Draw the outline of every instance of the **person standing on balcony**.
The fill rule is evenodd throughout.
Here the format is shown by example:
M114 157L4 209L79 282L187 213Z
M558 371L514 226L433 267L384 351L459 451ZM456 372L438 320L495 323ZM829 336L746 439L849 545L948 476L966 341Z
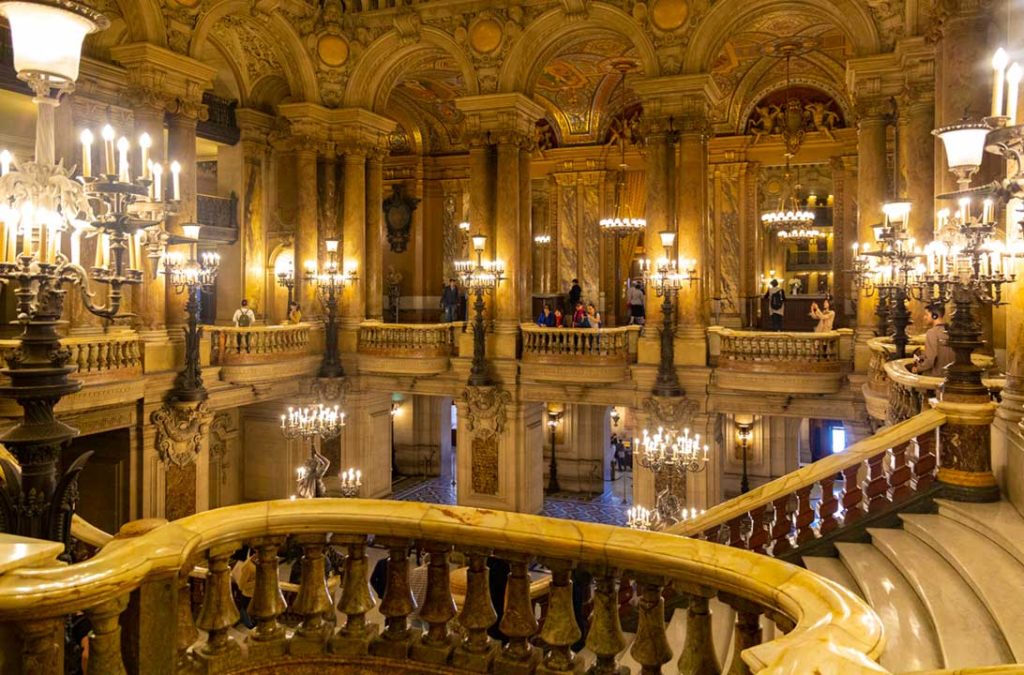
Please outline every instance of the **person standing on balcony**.
M835 317L835 313L831 308L830 299L825 298L821 309L816 302L812 302L811 307L810 316L818 321L813 332L820 333L832 331Z
M545 303L543 306L542 312L538 315L536 322L538 326L545 327L556 327L556 318L554 313L553 313L549 304Z
M601 328L602 321L600 313L596 308L596 306L592 303L588 303L586 316L588 325L588 327L596 329Z
M585 328L589 327L586 313L582 301L577 301L574 306L574 309L571 321L571 328Z
M249 307L248 300L243 298L240 303L240 307L235 312L232 320L235 327L244 328L249 328L255 323L255 315L252 309ZM237 347L240 353L244 346L245 351L249 353L250 347L250 336L247 331L243 337L240 333L236 336L237 340Z
M630 312L629 325L643 325L645 322L645 295L641 281L634 281L629 287L627 291L627 304Z
M559 328L565 326L565 322L563 314L560 309L556 307L554 311L554 326Z
M582 289L577 278L574 278L568 295L568 304L570 308L575 308L582 302Z
M773 278L770 283L770 287L764 297L768 299L769 311L771 330L778 332L783 329L784 310L786 297L783 289L779 284L778 280Z
M955 352L949 347L947 326L945 322L945 307L940 304L931 306L929 313L925 315L925 320L930 324L925 336L925 347L923 353L915 357L916 362L911 369L913 373L934 377L945 377L945 368L955 361Z
M448 323L456 321L460 300L460 296L456 280L454 278L450 278L442 293L441 304L443 311L443 322Z
M288 315L286 323L293 325L299 325L302 321L302 313L298 303L293 301L289 306Z

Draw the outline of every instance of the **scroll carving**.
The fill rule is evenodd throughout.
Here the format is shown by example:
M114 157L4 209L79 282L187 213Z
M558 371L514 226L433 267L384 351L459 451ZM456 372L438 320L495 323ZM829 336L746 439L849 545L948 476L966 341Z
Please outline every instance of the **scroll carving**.
M467 405L467 419L469 431L473 433L471 452L471 483L473 492L479 494L494 495L498 493L499 478L498 451L499 436L504 432L507 420L507 406L511 400L511 393L496 387L468 387L462 396Z
M167 404L151 414L151 422L156 426L156 446L160 460L168 467L173 466L184 467L194 462L201 450L203 437L210 432L211 411L205 401L195 406L179 406Z

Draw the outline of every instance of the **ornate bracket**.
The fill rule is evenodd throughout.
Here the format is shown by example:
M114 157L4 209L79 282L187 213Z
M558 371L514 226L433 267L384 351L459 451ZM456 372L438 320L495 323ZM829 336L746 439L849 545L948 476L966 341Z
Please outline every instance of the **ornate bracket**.
M511 400L511 393L498 387L488 386L468 386L463 394L463 398L467 405L467 418L469 430L473 432L475 436L486 439L502 433L506 425L506 407Z
M698 411L698 405L697 401L683 397L666 397L652 396L642 400L641 408L650 417L650 427L663 427L667 429L680 429L691 426Z
M183 467L193 462L201 450L203 437L209 433L212 414L207 403L204 401L194 406L165 404L162 408L152 413L151 420L156 427L156 446L161 461L168 468L172 465Z

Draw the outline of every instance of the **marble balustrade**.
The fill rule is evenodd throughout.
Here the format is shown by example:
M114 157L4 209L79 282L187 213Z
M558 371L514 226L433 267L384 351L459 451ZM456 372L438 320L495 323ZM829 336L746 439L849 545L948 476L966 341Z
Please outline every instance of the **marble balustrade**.
M800 664L826 662L861 673L864 658L877 659L883 645L881 622L858 597L806 571L767 557L694 539L506 512L405 502L380 503L372 500L319 499L250 503L203 512L171 523L155 520L132 522L88 561L69 566L56 562L60 544L0 535L0 625L20 648L20 671L29 674L63 672L64 650L52 649L50 638L69 614L84 612L93 626L88 645L89 673L172 672L182 667L210 672L282 665L306 658L323 665L372 669L376 658L405 668L388 672L577 672L581 664L571 648L580 638L597 658L591 673L620 673L619 656L628 646L619 621L619 593L637 596L638 626L628 654L644 671L708 672L715 653L707 602L714 596L736 607L744 626L763 613L786 634L766 643L739 630L736 645L742 659L729 672L799 672ZM255 628L242 629L232 588L231 555L244 544L250 545L254 564L248 611ZM667 640L663 592L668 585L687 598L689 627L681 655L673 654ZM369 542L388 549L387 587L378 604L369 589ZM530 567L536 560L550 572L544 623L535 619ZM427 552L426 589L418 608L410 583L410 549ZM507 591L500 621L491 600L489 581L496 558L505 561ZM573 582L586 577L593 608L585 626L579 626L573 612ZM300 574L297 588L285 595L278 571L286 550L297 551ZM189 576L196 567L206 567L201 607L194 621L189 602ZM508 639L504 646L487 636L495 624ZM326 576L328 558L343 566ZM379 611L383 626L369 619ZM573 574L580 567L590 576Z
M945 414L936 410L928 410L850 446L844 451L813 463L712 508L699 516L668 528L671 533L728 544L734 547L779 557L807 542L823 537L837 528L906 500L929 487L936 478L939 430L946 420Z
M242 327L224 326L204 326L203 330L211 336L211 365L231 365L285 360L294 356L305 354L309 349L312 324L302 323L283 325Z
M712 325L708 330L710 364L724 369L749 370L764 372L792 372L796 369L809 368L816 371L841 371L851 366L853 332L849 329L840 329L823 333L768 332L764 331L740 331Z
M412 356L447 356L452 354L454 349L454 329L457 324L451 323L425 324L409 324L370 322L363 322L359 328L358 353L365 354L405 357Z
M576 328L553 328L524 324L521 328L523 340L522 359L524 363L540 363L553 365L572 364L626 364L636 362L636 346L641 326L628 326L596 329Z
M143 371L143 352L142 341L134 331L120 331L97 335L63 337L60 344L69 351L68 365L78 367L72 377L93 384L117 380L140 377ZM6 359L18 346L18 340L0 340L0 353Z

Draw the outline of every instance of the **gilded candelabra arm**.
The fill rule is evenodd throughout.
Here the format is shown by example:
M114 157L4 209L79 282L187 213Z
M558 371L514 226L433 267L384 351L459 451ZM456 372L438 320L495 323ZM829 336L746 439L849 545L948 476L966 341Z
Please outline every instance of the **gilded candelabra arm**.
M59 266L61 280L74 284L78 288L84 305L89 312L101 318L109 320L131 316L119 312L122 298L122 285L127 284L136 284L141 282L140 278L111 275L97 277L94 270L94 280L109 285L108 300L106 304L97 304L93 301L95 294L90 287L90 276L82 266L71 262L64 258Z

